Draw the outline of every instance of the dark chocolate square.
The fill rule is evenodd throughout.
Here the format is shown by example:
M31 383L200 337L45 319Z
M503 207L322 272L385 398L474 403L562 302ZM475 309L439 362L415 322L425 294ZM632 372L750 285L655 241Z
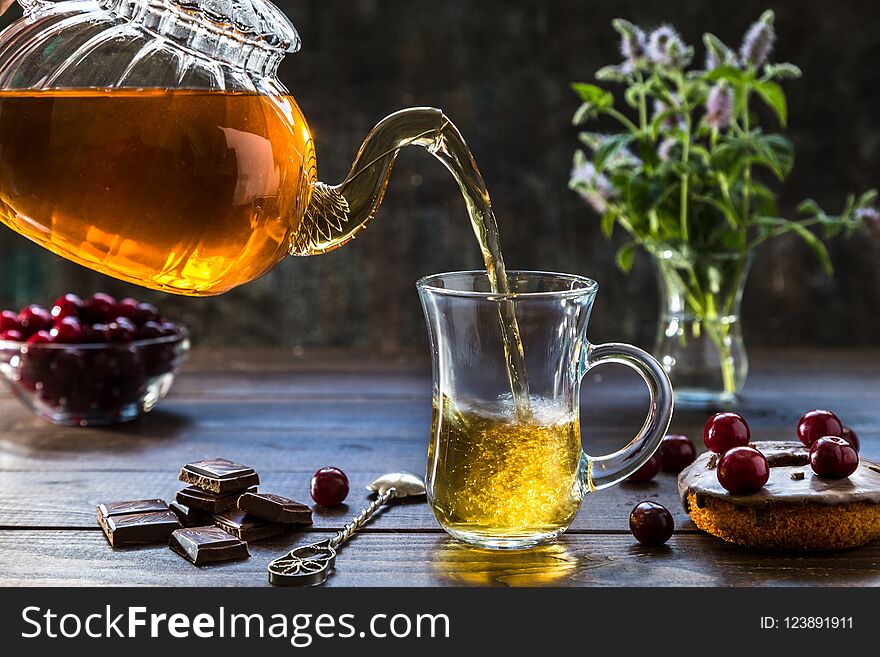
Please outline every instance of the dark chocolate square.
M306 505L294 500L270 493L256 492L246 492L238 498L238 508L248 513L272 522L278 522L288 524L312 524L312 513L310 508Z
M97 506L98 512L106 518L117 515L125 515L135 513L155 512L168 510L168 506L164 500L158 499L149 499L147 500L138 500L108 503L103 503Z
M114 547L137 544L166 543L173 531L180 528L181 524L177 517L162 500L139 500L135 501L100 504L97 508L97 520L109 542Z
M208 520L205 514L182 503L175 501L169 504L170 510L175 513L183 527L190 527L203 526Z
M259 483L259 476L252 468L221 458L214 458L195 462L184 465L180 472L179 480L215 494L223 494L242 490Z
M280 523L274 523L250 514L238 509L234 509L221 514L214 514L210 516L215 525L234 536L246 541L253 541L281 534L285 531L284 525Z
M235 508L237 503L238 497L245 492L256 492L257 486L252 486L242 491L235 491L221 495L215 494L204 490L196 486L190 486L179 491L176 495L176 500L196 510L208 513L220 513Z
M196 565L208 563L248 558L249 554L246 543L215 526L202 526L176 530L171 536L169 547L173 550Z

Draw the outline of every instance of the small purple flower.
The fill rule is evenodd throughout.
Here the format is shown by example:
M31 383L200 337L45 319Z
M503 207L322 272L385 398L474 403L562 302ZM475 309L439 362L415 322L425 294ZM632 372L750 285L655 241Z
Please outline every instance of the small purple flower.
M570 184L587 202L597 213L604 214L608 208L607 201L615 196L615 191L609 180L603 175L598 173L591 162L587 161L573 167L571 175Z
M707 71L712 71L717 68L719 68L722 64L717 55L712 49L707 50L705 59L704 68Z
M765 11L759 20L752 24L746 34L740 49L741 58L746 65L757 68L766 62L773 48L776 38L774 26L774 15L772 11Z
M650 60L656 64L663 65L674 65L680 63L683 56L686 50L686 46L677 32L671 25L662 25L651 32L648 39L647 54Z
M729 126L732 117L733 109L733 100L730 88L724 84L716 84L710 91L707 99L705 121L711 127L717 129L722 129Z
M672 155L672 148L675 147L678 142L675 138L667 138L661 142L658 148L657 153L660 160L665 162L670 160Z
M622 55L626 61L631 63L636 61L645 55L647 44L647 39L643 30L633 25L632 28L626 31L621 34L620 50Z

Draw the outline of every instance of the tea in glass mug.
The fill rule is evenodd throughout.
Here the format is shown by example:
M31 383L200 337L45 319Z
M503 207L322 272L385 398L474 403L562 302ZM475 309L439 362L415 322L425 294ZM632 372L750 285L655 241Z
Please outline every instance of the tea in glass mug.
M484 271L431 275L418 282L432 347L434 401L426 480L429 503L437 520L450 535L471 544L488 548L524 548L543 543L561 534L571 524L585 494L610 486L629 476L654 454L671 421L673 394L663 367L651 356L634 346L616 343L591 345L585 335L597 287L594 281L578 276L537 272L508 271L509 294L497 294L490 289ZM608 456L592 457L582 450L579 415L580 383L586 372L594 366L613 361L635 369L647 383L651 398L648 416L639 434L624 448ZM514 402L504 365L504 345L497 324L504 305L516 316L528 380L528 404Z

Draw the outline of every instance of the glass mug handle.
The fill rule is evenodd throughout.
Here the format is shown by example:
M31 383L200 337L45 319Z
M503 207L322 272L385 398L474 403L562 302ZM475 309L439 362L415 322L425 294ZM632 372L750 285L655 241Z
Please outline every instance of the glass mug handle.
M623 448L611 454L595 457L586 453L581 465L581 475L585 492L597 491L611 486L621 481L640 468L656 451L670 424L674 403L674 394L668 377L661 365L655 358L643 350L631 345L622 343L607 343L599 345L588 345L580 369L580 379L595 366L608 363L619 363L634 369L647 384L650 395L649 413L639 433Z

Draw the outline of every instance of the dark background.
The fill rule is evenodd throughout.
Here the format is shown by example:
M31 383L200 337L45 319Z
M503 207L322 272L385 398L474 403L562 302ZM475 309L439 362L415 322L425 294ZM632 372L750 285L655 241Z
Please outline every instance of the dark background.
M875 0L802 1L608 0L415 1L411 0L282 0L278 3L292 18L305 42L302 51L287 58L279 74L307 115L317 142L320 178L336 183L345 173L363 137L377 120L399 107L424 104L442 107L466 136L492 193L508 268L533 268L589 274L602 284L590 332L593 341L625 340L651 346L658 310L655 274L648 258L641 255L629 276L618 272L612 260L618 241L607 242L600 234L597 217L566 186L576 141L570 118L578 102L567 86L574 80L589 81L600 66L618 61L616 34L608 23L619 15L649 28L668 21L676 25L689 43L698 44L698 61L702 61L701 33L711 30L733 46L766 7L776 9L779 38L774 60L796 62L805 72L803 80L788 82L790 125L787 133L797 148L796 170L781 190L781 210L790 217L801 198L814 197L829 210L839 210L847 192L880 186L880 73L880 4ZM84 295L99 290L147 298L192 327L198 344L362 348L385 353L424 348L426 338L413 282L424 274L481 265L457 188L442 166L422 152L405 152L399 158L383 208L369 230L352 245L318 258L288 259L265 278L221 297L204 299L179 298L143 291L63 261L4 228L0 229L0 307L16 307L31 301L48 302L67 289ZM880 243L864 234L830 243L836 277L827 278L810 252L795 238L785 237L761 249L746 289L743 318L749 345L873 345L880 337Z

